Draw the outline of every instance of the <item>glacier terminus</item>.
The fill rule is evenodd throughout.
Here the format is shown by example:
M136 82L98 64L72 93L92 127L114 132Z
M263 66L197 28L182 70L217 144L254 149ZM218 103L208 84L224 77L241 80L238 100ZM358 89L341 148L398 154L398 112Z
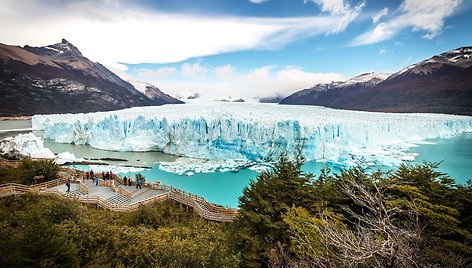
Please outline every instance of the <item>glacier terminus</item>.
M428 139L449 137L466 132L472 132L472 117L440 114L429 114L385 113L339 110L314 106L299 106L251 103L223 103L213 102L131 108L117 111L77 114L36 115L32 118L33 129L44 131L44 138L60 143L86 144L99 149L119 151L160 151L171 155L210 160L235 160L255 162L270 162L276 160L284 151L292 158L302 155L306 160L327 161L343 166L351 166L361 158L384 165L395 166L406 160L412 160L415 156L405 152L411 147Z

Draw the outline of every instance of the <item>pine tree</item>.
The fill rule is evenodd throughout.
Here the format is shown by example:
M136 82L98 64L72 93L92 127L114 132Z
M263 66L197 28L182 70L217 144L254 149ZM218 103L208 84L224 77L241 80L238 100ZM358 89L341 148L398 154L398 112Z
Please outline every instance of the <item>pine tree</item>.
M311 174L306 174L301 170L302 158L292 163L284 153L271 171L263 172L258 176L256 181L251 181L247 187L243 191L243 196L239 198L240 216L233 226L237 229L236 238L236 244L240 251L243 259L243 266L252 267L266 266L271 252L275 252L276 245L288 246L290 243L290 235L287 224L283 220L284 215L291 207L303 207L310 211L317 205L317 196L313 186Z

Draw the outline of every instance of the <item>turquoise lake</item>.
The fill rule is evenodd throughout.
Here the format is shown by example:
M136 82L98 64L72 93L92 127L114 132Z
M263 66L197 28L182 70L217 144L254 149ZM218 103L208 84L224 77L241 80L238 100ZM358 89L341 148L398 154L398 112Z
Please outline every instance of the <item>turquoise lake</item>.
M140 172L145 176L147 182L158 181L164 184L171 185L196 194L204 196L208 201L228 207L238 207L238 198L242 193L243 188L248 185L249 181L256 178L258 173L252 170L245 169L234 172L201 173L190 176L166 172L158 168L158 162L174 161L176 157L157 152L119 152L99 150L83 145L59 144L45 140L45 147L50 148L54 153L67 152L75 153L76 157L91 158L117 158L126 159L126 162L110 161L104 161L113 165L125 164L123 165L147 166L152 168ZM437 170L448 174L459 183L465 183L472 178L472 133L466 133L454 137L430 140L427 141L435 144L421 144L413 148L409 152L418 153L419 155L412 164L424 161L437 162L443 161ZM4 130L27 128L31 126L29 121L0 121L0 138L15 135L20 132L9 132ZM320 170L328 164L311 161L304 164L303 171L318 175ZM339 171L334 166L327 165L334 172ZM122 175L134 176L134 173L118 173ZM388 167L377 167L383 169L388 169ZM79 168L87 169L86 165Z

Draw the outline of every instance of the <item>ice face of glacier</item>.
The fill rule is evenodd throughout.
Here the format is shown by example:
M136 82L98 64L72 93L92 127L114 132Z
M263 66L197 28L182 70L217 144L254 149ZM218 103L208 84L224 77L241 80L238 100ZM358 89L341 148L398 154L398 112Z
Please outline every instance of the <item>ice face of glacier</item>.
M472 130L472 117L436 114L402 114L380 113L339 110L313 106L280 106L272 104L237 103L201 103L199 104L169 105L154 107L141 107L109 112L83 114L49 115L37 115L32 118L33 129L44 130L44 138L63 143L87 144L100 149L122 151L160 151L174 155L213 160L240 159L254 161L268 161L277 159L283 151L294 157L300 153L308 160L325 160L349 165L353 155L379 159L383 164L395 165L412 156L403 153L416 142L431 138L447 137Z

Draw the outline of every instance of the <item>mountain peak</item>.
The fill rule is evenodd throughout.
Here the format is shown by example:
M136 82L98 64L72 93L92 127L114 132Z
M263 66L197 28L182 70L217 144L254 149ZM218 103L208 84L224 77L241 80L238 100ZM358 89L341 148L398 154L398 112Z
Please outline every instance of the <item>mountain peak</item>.
M82 53L78 50L78 48L64 38L61 41L61 43L59 43L52 45L46 46L45 48L51 49L55 49L60 53L67 53L67 52L74 55L83 57Z
M80 57L84 57L77 47L65 39L63 38L60 43L56 43L56 44L39 47L32 47L27 45L22 48L26 50L37 55L52 57L56 58L59 57L67 57L71 56Z
M432 58L441 58L446 60L450 63L458 65L467 65L463 67L467 67L471 65L472 65L472 47L468 46L470 47L463 47L459 48L443 53L438 56Z
M418 74L427 75L446 66L450 66L462 68L468 68L472 66L472 47L462 47L445 52L422 61L408 66L391 76L388 80L407 74Z

